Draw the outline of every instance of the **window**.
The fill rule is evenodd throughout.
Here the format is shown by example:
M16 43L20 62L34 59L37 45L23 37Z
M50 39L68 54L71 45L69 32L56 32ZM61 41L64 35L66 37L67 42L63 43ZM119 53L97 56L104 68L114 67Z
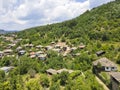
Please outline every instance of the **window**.
M109 67L106 67L106 69L109 69Z
M115 69L115 67L112 67L112 69Z

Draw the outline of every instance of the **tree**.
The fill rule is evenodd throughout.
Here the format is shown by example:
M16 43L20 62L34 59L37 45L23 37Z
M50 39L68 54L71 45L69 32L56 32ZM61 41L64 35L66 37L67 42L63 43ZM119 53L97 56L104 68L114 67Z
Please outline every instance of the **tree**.
M5 72L2 70L0 70L0 82L4 81L5 76Z
M102 40L105 41L106 41L110 39L108 34L107 33L103 33L102 36Z
M49 84L50 82L47 76L43 75L42 75L40 79L40 84L43 85L41 86L45 88L49 87Z
M60 84L64 86L64 85L68 83L68 77L69 73L65 71L63 71L60 75Z
M1 66L9 66L11 64L10 59L12 58L8 57L4 57L1 61L1 63L0 61Z
M30 76L30 78L34 78L36 73L37 72L33 69L30 69L28 72L28 73Z
M100 41L97 41L97 48L101 48L101 46L102 46Z
M117 58L117 63L120 64L120 53Z
M57 82L59 79L59 75L53 75L52 78L52 82Z
M97 68L100 69L102 68L102 66L100 62L97 63Z
M41 90L41 86L39 85L39 81L37 80L29 80L31 81L27 82L26 86L27 90Z
M19 75L16 76L15 74L14 76L10 77L9 81L10 79L10 82L11 90L23 90L21 89L25 90L24 89L23 85L24 86L23 84L23 80L21 76Z
M60 86L59 82L54 82L56 83L52 83L50 89L51 90L60 90Z

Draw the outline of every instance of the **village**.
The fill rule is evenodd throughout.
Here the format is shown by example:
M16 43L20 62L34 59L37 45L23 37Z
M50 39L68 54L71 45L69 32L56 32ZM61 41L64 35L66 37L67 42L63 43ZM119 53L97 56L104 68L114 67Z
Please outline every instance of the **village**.
M81 53L80 52L74 53L75 50L82 50L86 48L87 47L86 45L82 43L78 46L69 46L65 43L67 42L60 42L62 41L54 42L54 41L50 43L50 44L46 46L40 45L35 45L31 43L29 43L22 45L19 46L18 43L19 43L23 40L21 39L23 38L17 39L17 35L13 34L9 36L7 36L1 35L0 38L5 42L9 42L5 47L1 42L0 47L3 47L0 52L0 59L1 59L6 56L9 57L14 57L19 60L19 57L24 56L24 55L31 58L32 59L37 58L37 59L42 61L45 62L48 57L49 59L49 56L47 52L51 50L56 52L59 54L57 55L62 55L64 57L68 56L66 55L71 55L73 57L81 55ZM118 69L119 67L113 62L107 58L105 57L101 57L103 55L106 53L104 50L100 50L95 53L97 57L100 57L99 59L94 61L93 60L92 66L93 64L93 74L94 74L111 90L120 90L120 73ZM75 71L64 68L57 70L50 68L45 72L49 75L52 75L59 74L64 71L71 73ZM0 65L0 70L2 70L6 73L9 73L10 70L16 68L13 66L5 66L1 67ZM85 53L90 54L90 52L89 51L85 51ZM103 77L106 75L108 75L105 77L109 77L107 79ZM109 82L106 81L108 80Z

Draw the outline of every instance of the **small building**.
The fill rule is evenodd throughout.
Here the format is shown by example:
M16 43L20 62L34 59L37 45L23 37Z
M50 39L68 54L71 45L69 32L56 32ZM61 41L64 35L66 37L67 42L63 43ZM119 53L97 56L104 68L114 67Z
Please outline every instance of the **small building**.
M71 51L75 51L77 48L78 47L73 47L72 46Z
M13 52L14 51L10 49L6 49L2 52L4 52L4 55L11 55Z
M59 45L55 45L54 49L55 48L56 49L60 49L62 47Z
M38 56L38 59L42 60L46 60L47 54L43 54L42 56L42 54Z
M35 56L43 55L45 53L43 51L39 51L35 53L37 55Z
M12 69L15 67L11 66L9 67L5 66L1 68L0 69L1 70L2 70L6 73L7 73Z
M111 73L111 82L112 90L120 90L120 72L115 72Z
M97 56L101 56L101 55L105 54L105 51L101 50L97 52L96 53Z
M53 69L50 69L46 70L46 73L50 75L54 75L57 74L57 71Z
M43 46L41 45L37 45L36 48L39 49L43 48Z
M22 46L21 48L20 46L16 48L16 51L18 51L22 50Z
M70 73L74 72L72 71L74 70L69 70L64 68L59 70L49 69L45 71L50 75L59 74L63 72L64 71Z
M70 70L63 68L64 69L57 70L57 74L59 74L63 72L64 71L70 73L74 72L72 71L74 70Z
M63 52L62 51L62 50L58 48L52 50L59 53Z
M17 44L8 44L8 47L6 48L11 48L15 46Z
M30 51L29 56L33 55L37 55L36 54L35 52L31 52Z
M50 50L54 47L50 46L47 46L46 45L45 50Z
M27 52L24 50L20 50L18 53L18 55L23 55Z
M81 44L79 46L80 49L84 49L86 46L87 45Z
M72 54L72 56L80 56L80 53L75 53L77 54Z
M35 58L36 57L36 53L34 52L30 52L29 54L30 58Z
M93 69L99 70L102 71L109 71L107 72L113 71L117 71L117 65L105 57L103 58L101 58L93 62Z
M32 59L36 57L36 55L30 55L30 59L31 57Z
M55 44L55 42L51 42L51 46L54 46Z
M34 45L32 44L26 44L23 46L30 48L34 47Z

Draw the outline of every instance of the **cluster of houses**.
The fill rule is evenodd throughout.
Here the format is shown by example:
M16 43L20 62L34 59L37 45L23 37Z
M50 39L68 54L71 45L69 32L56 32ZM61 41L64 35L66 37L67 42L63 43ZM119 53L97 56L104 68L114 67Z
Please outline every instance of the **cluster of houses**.
M4 57L5 56L12 56L12 55L14 56L15 54L19 56L26 55L30 57L31 58L38 58L40 60L46 60L47 56L48 56L47 53L48 50L52 50L64 56L65 56L75 50L79 48L80 49L84 49L86 46L83 44L81 44L77 47L72 47L68 46L65 42L51 42L50 45L46 46L38 45L36 46L32 44L27 44L20 46L16 47L15 51L12 50L12 48L16 46L16 44L22 40L23 39L16 39L17 36L15 35L10 36L12 37L8 36L10 37L5 36L1 36L0 38L3 38L5 42L7 41L11 42L11 43L7 45L3 51L0 51L0 58ZM120 72L117 72L117 65L110 60L104 57L105 58L101 58L93 62L93 71L94 69L95 73L98 73L102 71L108 72L112 72L110 73L111 79L112 90L120 90ZM56 74L60 74L63 71L67 71L67 72L71 73L74 71L70 70L64 69L59 70L49 69L45 71L50 75ZM5 71L6 73L10 70L14 68L15 67L4 67L0 68L0 69ZM106 51L101 50L101 51L96 52L96 54L98 57L106 53L104 52ZM80 54L81 53L78 53L74 54L71 55L75 56L79 56ZM36 50L32 51L33 47Z
M4 57L5 56L14 56L14 51L11 49L16 46L16 44L22 40L23 39L16 39L17 36L13 34L11 36L7 36L1 35L0 38L2 38L4 42L10 43L6 45L2 45L2 48L3 46L4 50L0 51L0 58Z
M26 55L30 57L31 58L36 58L36 57L42 60L45 60L47 56L47 53L45 53L49 50L52 50L56 52L58 52L58 54L60 54L64 56L67 56L67 54L79 48L80 49L84 49L86 46L83 44L81 44L77 47L72 47L68 46L65 42L56 42L58 43L54 42L51 42L50 45L46 46L38 45L36 46L30 43L31 44L25 44L21 46L16 47L17 44L19 42L23 39L19 38L21 39L17 39L17 35L13 34L9 36L7 36L1 35L0 38L2 38L5 42L9 42L9 44L7 46L3 45L5 46L3 51L0 51L0 58L1 58L7 55L8 56L14 56L18 54L19 56L24 55ZM81 54L79 53L75 53L77 54L72 54L73 56L77 56ZM16 50L13 50L14 47L14 49L16 48ZM31 49L35 49L34 51Z
M112 87L111 89L114 90L120 90L120 72L118 72L118 68L116 64L110 60L105 57L104 57L102 58L101 58L93 62L93 67L94 73L98 74L100 72L104 71L105 72L109 72L109 74L111 78L111 81L110 79Z
M45 46L39 45L35 45L30 43L28 44L20 45L17 47L16 47L18 42L19 44L22 39L17 39L16 37L18 36L14 35L11 35L13 36L1 36L0 38L2 38L6 43L6 41L10 43L6 45L7 46L3 45L4 47L5 48L1 51L0 52L0 59L4 57L5 56L9 56L7 57L12 56L17 58L24 55L25 55L33 59L34 58L36 58L40 60L46 60L48 56L47 51L51 50L57 52L59 56L59 54L60 54L64 56L66 56L73 51L79 48L80 49L84 49L86 46L83 44L81 44L77 47L72 47L68 46L65 42L51 42L50 45ZM63 71L66 71L70 73L74 71L65 69L58 70L50 69L45 71L47 72L47 73L52 75L53 74L59 74ZM6 71L4 72L7 73L12 69L15 67L10 66L3 66L5 67L1 67L0 70ZM70 55L76 56L80 55L80 53L76 53L78 54L72 54Z

